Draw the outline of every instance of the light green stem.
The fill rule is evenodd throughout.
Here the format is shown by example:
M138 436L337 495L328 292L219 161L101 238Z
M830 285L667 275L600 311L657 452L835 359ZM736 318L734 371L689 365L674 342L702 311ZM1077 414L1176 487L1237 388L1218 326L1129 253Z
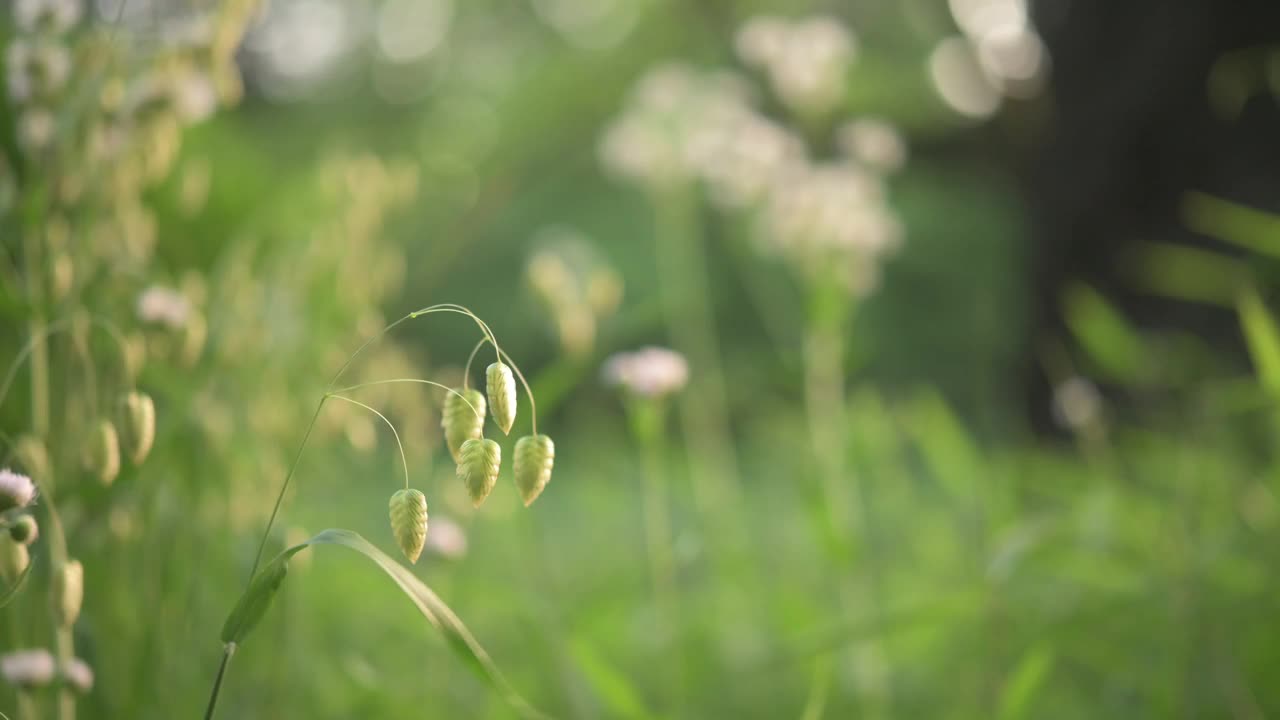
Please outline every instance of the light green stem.
M812 282L804 344L805 403L810 435L821 481L821 501L825 511L829 546L837 565L848 567L854 562L854 542L861 542L867 560L868 589L860 590L852 573L839 573L837 583L842 617L853 617L865 611L870 613L878 635L883 635L884 626L879 591L881 575L865 508L866 488L852 472L847 463L847 445L850 435L846 405L848 401L844 365L847 354L845 339L846 326L852 317L853 305L840 282L833 275L819 274ZM889 691L884 698L869 698L864 710L865 717L892 717L892 695Z
M690 187L683 185L664 189L655 195L656 223L656 255L666 320L674 347L687 356L695 379L682 394L678 404L685 438L690 451L690 467L695 498L704 517L718 524L723 519L736 518L740 495L737 464L728 424L727 396L708 282L702 234L699 230L697 197Z
M641 451L643 475L643 504L646 548L650 569L657 629L665 659L669 701L674 705L678 704L683 694L682 656L679 652L679 620L672 526L669 507L669 486L663 464L662 438L665 412L660 400L634 399L628 405L632 433Z
M391 429L397 445L402 462L402 466L404 471L404 483L405 489L409 489L409 476L405 451L396 427L383 413L368 405L347 397L334 393L329 393L328 397L344 401L365 409L379 417Z

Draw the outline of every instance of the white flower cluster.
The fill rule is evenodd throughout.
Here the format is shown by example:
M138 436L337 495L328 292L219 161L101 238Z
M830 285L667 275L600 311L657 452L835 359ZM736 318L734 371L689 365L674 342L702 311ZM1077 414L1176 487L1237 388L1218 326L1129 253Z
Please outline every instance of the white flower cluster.
M19 113L15 123L18 144L25 150L34 151L45 148L53 141L57 129L55 116L49 104L64 89L71 75L71 56L61 37L79 21L82 11L80 0L16 0L12 7L15 24L24 35L10 40L5 52L6 85L9 98Z
M999 108L1003 97L1024 98L1036 96L1042 90L1049 63L1047 49L1030 21L1026 0L949 0L950 11L962 34L942 40L930 56L929 71L938 94L953 109L962 114L977 117L989 116Z
M847 28L837 20L823 15L793 20L769 16L759 16L750 20L739 32L736 38L736 51L744 62L765 72L776 95L792 110L803 115L822 115L835 108L844 98L847 72L856 55L856 41Z
M651 346L632 352L618 353L608 358L603 366L602 375L606 384L619 387L637 396L651 398L665 396L680 390L687 384L689 377L689 367L683 355L668 349Z
M24 507L28 505L34 500L36 493L35 486L29 477L12 471L8 469L0 469L0 510L5 510Z
M749 212L762 251L785 258L807 277L834 272L854 294L865 294L875 287L880 260L901 244L902 226L889 206L882 176L902 168L907 156L906 142L890 123L876 118L855 119L838 127L834 140L843 157L821 161L812 159L800 134L760 112L745 81L730 74L670 64L653 69L640 80L620 118L606 131L600 154L608 171L652 188L679 181L702 181L713 201L724 210ZM845 73L854 53L852 34L827 16L792 21L763 16L749 21L736 38L743 61L766 69L777 97L803 114L829 111L842 98Z
M902 233L900 224L887 202L882 180L878 175L849 162L833 162L799 167L775 184L762 213L759 231L763 249L781 254L795 262L805 273L827 273L835 271L854 295L865 295L874 289L878 276L879 259L899 247Z

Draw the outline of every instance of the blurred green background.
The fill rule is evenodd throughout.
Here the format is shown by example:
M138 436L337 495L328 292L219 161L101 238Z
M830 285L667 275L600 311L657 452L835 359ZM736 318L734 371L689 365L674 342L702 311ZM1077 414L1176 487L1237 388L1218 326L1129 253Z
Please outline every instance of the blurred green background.
M13 380L0 398L5 464L35 479L40 537L25 550L4 538L0 707L11 718L190 718L205 709L223 648L218 631L244 590L282 482L297 467L265 544L268 558L326 528L349 528L398 559L386 509L405 472L430 503L426 552L411 570L456 612L523 699L551 718L1264 718L1280 712L1276 498L1280 328L1272 314L1280 233L1274 202L1278 38L1231 31L1275 20L1266 3L1164 15L1019 0L804 2L617 0L198 0L11 0L3 23L7 96L0 118L0 329ZM522 717L532 712L488 685L381 571L355 554L324 546L297 554L273 604L227 665L219 717ZM515 440L532 430L525 394L510 437L487 425L505 455L497 490L473 509L440 431L441 389L390 383L348 393L386 416L330 401L307 427L335 372L370 338L341 385L414 377L459 387L479 330L463 315L430 314L378 332L414 309L457 302L483 318L531 383L541 431L557 444L552 483L525 509L511 479ZM104 473L98 420L112 419L129 451L129 418L115 414L121 394L136 388L155 400L155 444L146 460ZM24 679L12 653L35 649L87 663L93 686ZM84 563L83 610L69 629L54 620L66 556ZM1098 28L1146 28L1175 49L1116 41ZM23 438L48 449L44 466L23 452ZM674 349L679 358L627 354L649 345ZM1206 164L1230 151L1259 161Z

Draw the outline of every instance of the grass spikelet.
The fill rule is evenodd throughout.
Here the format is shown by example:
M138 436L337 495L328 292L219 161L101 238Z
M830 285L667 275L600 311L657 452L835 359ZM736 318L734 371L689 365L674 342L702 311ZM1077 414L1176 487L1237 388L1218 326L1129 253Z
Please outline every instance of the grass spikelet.
M539 496L550 480L554 462L555 449L552 440L546 435L532 435L521 438L516 444L513 464L516 483L526 508Z
M424 547L428 526L427 502L423 493L416 489L402 489L392 495L389 505L390 522L393 534L400 549L410 563L416 563Z
M457 476L465 484L473 503L477 508L481 505L495 486L501 463L501 449L495 441L487 439L472 439L464 442L461 451L461 460L457 467Z
M487 405L484 396L479 390L458 388L455 393L449 393L446 397L444 404L442 424L448 446L455 463L461 462L461 448L464 442L470 439L482 439L484 419Z
M517 405L517 395L515 377L510 367L503 362L496 362L489 365L486 371L486 387L491 415L504 434L509 434L516 415Z

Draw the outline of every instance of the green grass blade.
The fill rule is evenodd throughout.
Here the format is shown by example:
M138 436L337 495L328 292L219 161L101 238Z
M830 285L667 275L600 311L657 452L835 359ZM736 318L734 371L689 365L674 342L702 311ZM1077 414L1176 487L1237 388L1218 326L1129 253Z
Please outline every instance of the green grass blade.
M519 715L526 718L549 718L535 709L516 692L484 649L454 612L430 588L407 569L356 533L341 529L327 529L292 549L323 544L343 546L360 553L372 561L397 584L430 623L443 634L448 644L483 681L500 694Z
M17 594L24 585L29 575L34 564L33 562L29 562L24 570L18 577L12 586L0 594L0 608L5 607Z
M1137 382L1142 379L1147 355L1142 338L1123 315L1100 294L1089 286L1080 284L1070 288L1064 299L1065 319L1072 333L1091 361L1110 378L1124 382Z
M570 645L571 654L580 670L590 683L596 694L607 706L611 717L642 718L649 718L653 715L646 709L638 691L634 687L626 676L613 667L597 653L591 645L580 638L575 638Z
M1028 716L1031 704L1036 694L1044 685L1052 670L1055 658L1052 650L1046 647L1035 647L1026 653L1013 671L1000 694L998 720L1017 720Z
M1250 355L1256 368L1261 385L1270 393L1280 393L1280 335L1274 317L1267 308L1255 290L1250 289L1242 293L1237 304L1242 328Z

